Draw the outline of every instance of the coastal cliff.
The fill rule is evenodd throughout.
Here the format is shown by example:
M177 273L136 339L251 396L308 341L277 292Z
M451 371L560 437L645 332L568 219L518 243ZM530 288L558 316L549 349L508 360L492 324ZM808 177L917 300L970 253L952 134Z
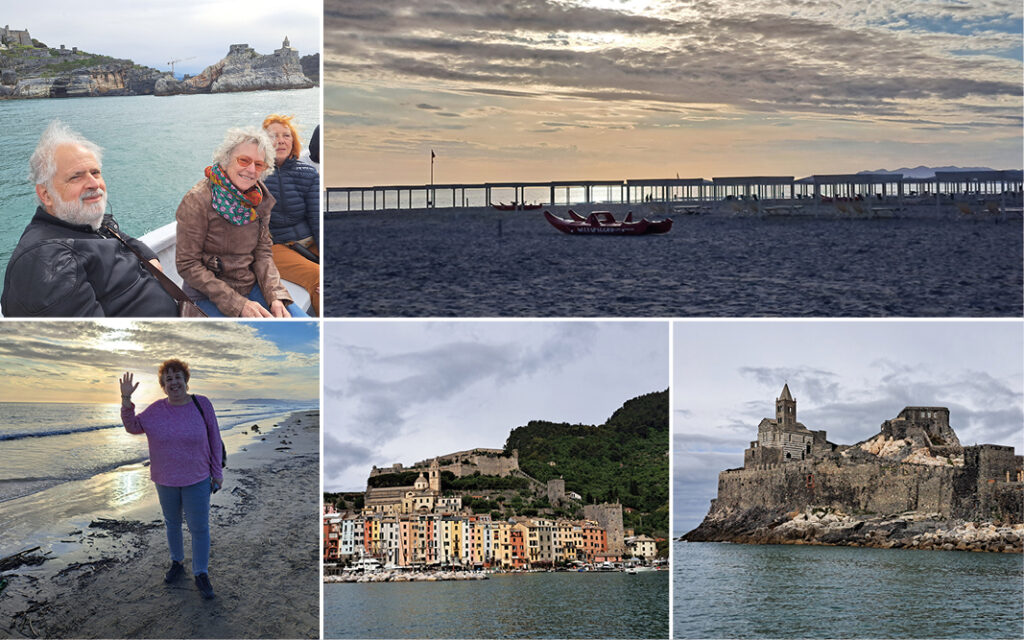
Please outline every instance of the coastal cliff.
M197 75L178 81L172 74L136 64L129 60L80 51L76 48L51 48L31 38L26 35L17 42L9 38L0 43L0 99L22 99L189 94L310 88L318 84L304 74L303 59L307 68L320 64L318 55L301 58L285 37L282 47L267 55L261 55L245 44L231 45L227 56Z
M701 525L681 537L687 541L725 541L764 544L831 544L893 548L954 549L1021 553L1024 549L1024 466L1012 447L987 444L963 447L949 423L949 410L943 407L906 407L897 418L883 422L879 434L852 446L828 443L824 431L811 431L795 420L795 403L786 386L777 402L776 420L765 419L759 426L759 437L744 453L744 467L719 473L718 495Z
M230 46L227 56L197 75L181 81L162 77L156 84L155 95L166 95L311 88L316 85L304 74L298 51L291 47L286 37L281 48L268 55L261 55L246 44L234 44Z

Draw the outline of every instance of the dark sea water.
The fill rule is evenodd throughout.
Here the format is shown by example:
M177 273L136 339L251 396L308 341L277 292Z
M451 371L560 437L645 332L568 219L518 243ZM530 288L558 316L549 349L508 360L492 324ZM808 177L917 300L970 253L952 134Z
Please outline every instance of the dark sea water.
M323 604L324 638L667 638L669 633L668 612L668 572L660 571L629 575L622 573L548 573L496 575L485 581L469 581L361 584L325 584Z
M903 317L1020 316L1024 307L1024 244L1021 220L933 219L915 218L859 219L680 217L669 234L643 237L566 236L551 227L540 212L474 213L469 212L348 213L325 220L326 282L324 292L328 316L592 317L769 316L899 316Z
M673 638L1024 638L1024 559L1019 555L960 552L871 549L867 548L675 542L673 549Z

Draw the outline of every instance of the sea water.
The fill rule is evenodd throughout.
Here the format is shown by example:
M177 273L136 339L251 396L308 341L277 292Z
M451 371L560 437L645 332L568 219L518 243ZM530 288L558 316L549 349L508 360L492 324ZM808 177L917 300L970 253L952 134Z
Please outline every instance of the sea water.
M304 149L319 121L319 88L302 90L268 91L160 97L150 96L19 100L0 100L0 119L4 126L4 153L0 154L0 209L5 223L0 230L0 275L37 205L34 187L28 180L28 160L47 124L55 117L103 148L103 172L109 196L109 209L124 230L136 237L173 221L176 209L185 193L203 177L203 170L212 163L212 155L230 127L259 126L271 112L294 116Z
M23 548L28 540L77 508L87 515L98 505L104 506L110 516L117 517L119 510L150 496L153 488L148 475L148 445L145 435L127 434L120 420L120 404L48 403L1 402L0 407L0 533L0 556ZM218 401L213 399L217 420L229 454L232 450L231 438L257 423L262 423L265 432L269 421L283 420L290 412L316 408L308 403Z
M324 221L326 281L324 292L327 316L619 317L740 316L904 316L1021 316L1024 305L1024 229L1020 218L1003 220L906 218L874 219L679 217L668 234L636 237L564 235L550 226L541 212L346 213Z
M668 638L668 571L631 574L617 572L565 572L492 575L489 580L430 582L325 584L323 598L324 638Z
M1024 559L1018 554L1003 554L843 547L674 542L673 547L673 638L1021 638L1024 627L1021 586L1024 575Z

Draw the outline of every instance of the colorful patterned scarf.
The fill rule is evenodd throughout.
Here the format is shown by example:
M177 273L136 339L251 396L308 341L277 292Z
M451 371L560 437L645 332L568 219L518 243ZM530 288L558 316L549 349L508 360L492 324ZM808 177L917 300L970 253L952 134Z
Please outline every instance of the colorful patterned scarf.
M211 181L212 199L212 206L222 217L232 224L241 226L256 220L258 216L255 209L260 203L262 199L262 193L258 185L255 185L244 193L238 190L224 174L218 165L215 164L205 169L205 175Z

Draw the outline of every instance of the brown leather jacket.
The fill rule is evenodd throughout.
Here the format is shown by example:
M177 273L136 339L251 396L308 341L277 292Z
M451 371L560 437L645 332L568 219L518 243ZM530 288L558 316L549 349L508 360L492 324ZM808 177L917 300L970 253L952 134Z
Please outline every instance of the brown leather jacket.
M260 220L244 225L233 225L218 214L211 205L212 195L209 180L203 179L184 196L176 212L176 267L186 284L185 290L191 295L190 288L209 298L221 312L230 317L239 316L253 286L258 283L268 306L278 299L287 305L293 301L282 283L272 257L272 241L269 229L270 212L276 201L262 182L258 183L264 197L256 210Z

